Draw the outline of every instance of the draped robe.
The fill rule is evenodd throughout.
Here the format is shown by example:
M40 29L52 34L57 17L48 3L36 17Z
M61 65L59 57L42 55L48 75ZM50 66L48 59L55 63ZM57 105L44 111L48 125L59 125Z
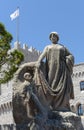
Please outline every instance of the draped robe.
M50 101L49 102L53 109L56 110L70 110L69 101L69 100L74 98L73 85L71 77L74 61L74 58L72 54L63 46L59 44L53 44L55 45L50 45L46 47L45 48L41 56L40 56L38 61L41 62L45 57L46 59L46 79L50 87L50 91L54 94L50 95L51 99L49 98Z

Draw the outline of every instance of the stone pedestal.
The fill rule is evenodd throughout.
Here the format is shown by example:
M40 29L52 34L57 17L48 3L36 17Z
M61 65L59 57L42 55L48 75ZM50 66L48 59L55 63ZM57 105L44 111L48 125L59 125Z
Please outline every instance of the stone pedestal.
M49 112L48 117L42 115L38 115L33 119L35 120L33 120L28 124L24 124L22 125L23 124L18 124L16 125L16 129L14 130L84 130L83 123L82 125L81 118L74 113L70 112L64 112L52 111L54 112Z
M43 119L45 118L41 116L37 116L34 121L35 122L32 122L30 129L31 130L84 130L83 126L81 122L81 118L75 114L71 112L64 112L52 111L54 112L50 112L48 115L48 118L47 119Z
M56 111L49 114L49 120L51 120L52 124L51 122L51 126L53 126L54 130L83 130L83 127L81 122L81 118L74 113L70 112L58 112Z

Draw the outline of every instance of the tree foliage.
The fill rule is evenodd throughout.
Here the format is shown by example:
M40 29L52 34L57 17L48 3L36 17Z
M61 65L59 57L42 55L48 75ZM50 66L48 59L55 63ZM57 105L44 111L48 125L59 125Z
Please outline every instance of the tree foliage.
M23 54L19 51L18 50L10 51L11 47L10 44L13 38L11 34L6 30L4 25L1 23L0 24L0 84L3 83L7 82L8 81L12 78L13 78L14 74L23 60L24 58Z

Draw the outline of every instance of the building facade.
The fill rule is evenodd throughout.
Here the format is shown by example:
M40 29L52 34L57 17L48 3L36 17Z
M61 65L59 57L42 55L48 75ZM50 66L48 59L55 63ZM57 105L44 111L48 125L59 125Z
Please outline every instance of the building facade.
M81 116L83 116L84 114L84 63L79 64L75 65L73 69L73 73L72 77L74 88L74 93L75 99L74 100L69 103L71 103L71 107L72 111Z
M84 95L83 97L84 93L84 63L80 64L74 65L72 78L74 86L74 91L75 99L70 101L71 109L74 112L79 115L84 115ZM0 85L0 122L1 126L3 124L13 124L14 122L12 112L13 109L12 104L12 85L13 81L11 79L11 81L5 84ZM13 51L15 49L17 49L23 52L24 56L24 62L23 60L22 64L27 62L36 61L37 61L39 56L42 53L40 52L33 48L34 47L28 48L29 47L25 44L23 45L23 49L18 42L15 42L14 47L14 48L10 50Z

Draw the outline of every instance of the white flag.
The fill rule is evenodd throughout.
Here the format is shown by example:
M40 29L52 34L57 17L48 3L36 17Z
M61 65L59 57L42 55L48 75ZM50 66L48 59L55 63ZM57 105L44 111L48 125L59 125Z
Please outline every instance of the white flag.
M19 16L19 10L18 8L15 12L10 15L11 20L13 20Z

